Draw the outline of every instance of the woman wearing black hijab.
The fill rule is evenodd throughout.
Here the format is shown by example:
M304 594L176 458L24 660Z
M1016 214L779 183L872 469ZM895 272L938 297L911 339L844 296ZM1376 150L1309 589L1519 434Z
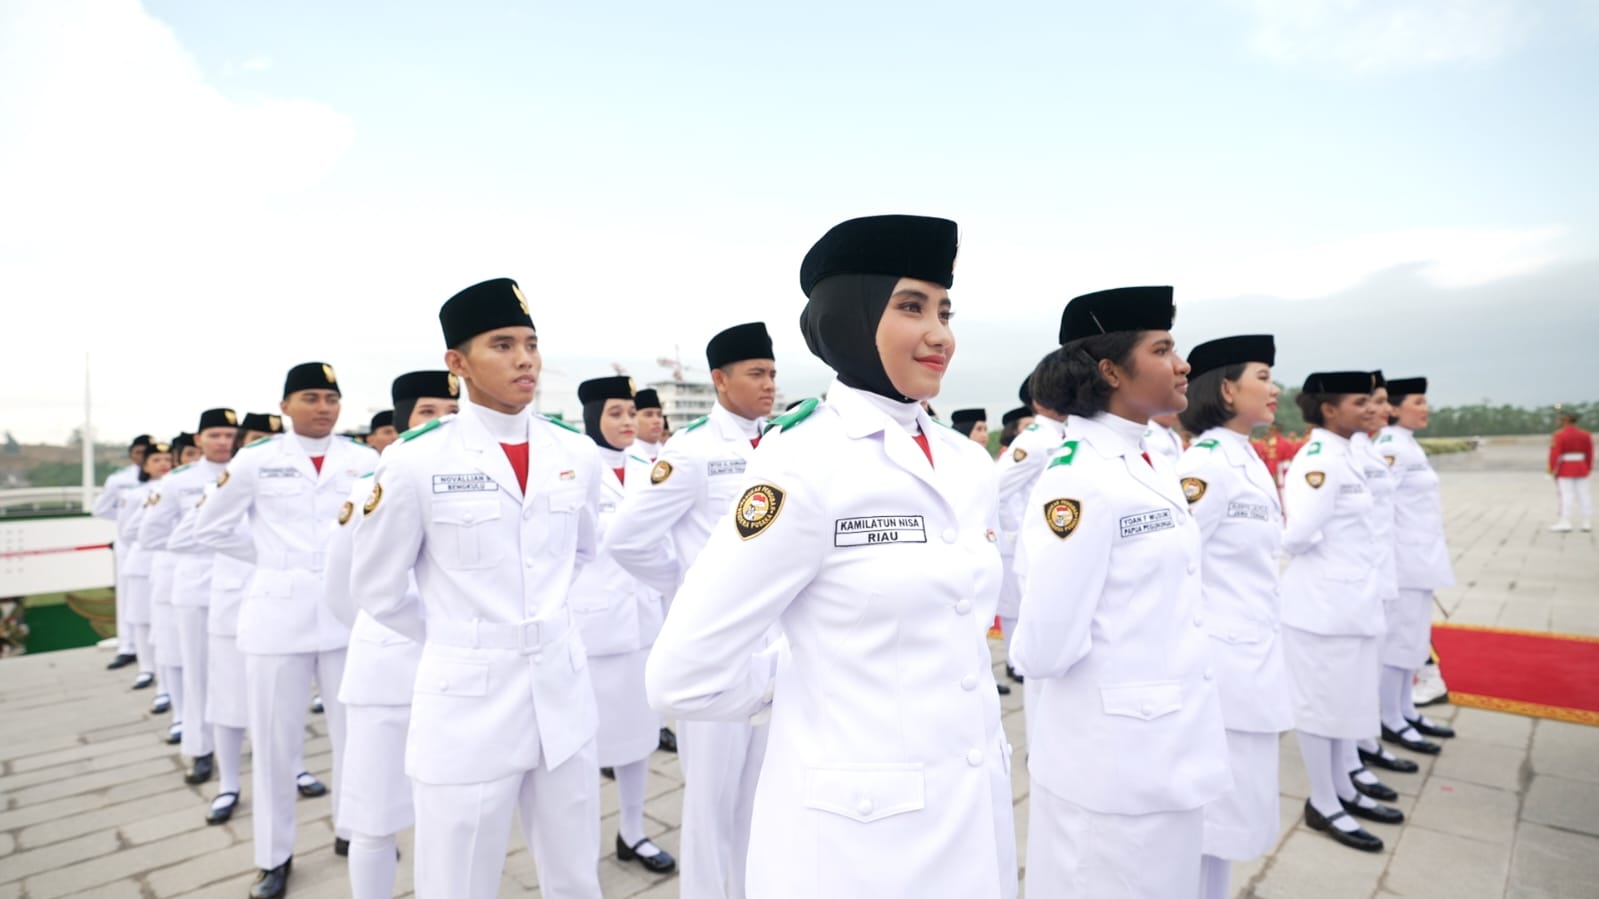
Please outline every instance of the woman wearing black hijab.
M742 493L685 578L647 665L647 685L653 706L678 717L738 720L770 712L771 732L752 820L747 885L750 897L918 896L1015 897L1017 887L1010 766L986 636L999 586L995 475L989 456L968 438L931 420L920 403L936 395L954 351L949 295L957 243L954 222L906 215L847 221L829 231L804 259L800 280L809 300L800 322L809 349L838 373L824 403L810 400L775 421L747 470ZM763 635L777 623L787 638L763 652Z

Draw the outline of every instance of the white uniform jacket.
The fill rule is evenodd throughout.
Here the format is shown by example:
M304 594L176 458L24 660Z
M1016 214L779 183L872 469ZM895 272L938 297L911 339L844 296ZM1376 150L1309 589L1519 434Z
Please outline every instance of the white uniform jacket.
M92 514L96 517L113 521L118 520L118 512L122 496L125 491L138 486L139 467L131 464L114 472L107 477L101 492L96 498L92 508Z
M1203 612L1219 686L1224 723L1229 730L1272 734L1293 728L1294 718L1280 636L1279 558L1284 521L1275 481L1244 436L1222 427L1209 430L1185 452L1178 466L1183 489L1201 533Z
M1379 571L1371 562L1372 546L1378 540L1374 528L1373 498L1363 476L1363 459L1355 456L1351 441L1321 428L1314 428L1306 445L1298 452L1290 466L1283 492L1286 520L1283 545L1290 557L1282 578L1283 623L1306 632L1323 635L1378 636L1385 631Z
M740 720L771 706L770 735L755 801L748 864L749 895L763 897L1014 897L1016 878L1010 763L986 640L1000 577L993 463L976 443L914 411L930 445L933 466L908 432L873 403L887 402L834 382L825 405L800 407L767 436L703 551L690 569L648 661L645 680L653 707L681 718ZM788 641L764 647L776 622ZM795 857L824 861L793 865Z
M1398 479L1377 449L1373 438L1363 432L1357 432L1350 439L1352 453L1358 462L1368 490L1372 496L1372 526L1377 539L1370 551L1378 573L1378 596L1386 600L1397 598L1399 589L1395 553L1395 494Z
M573 625L567 598L576 570L594 558L601 467L592 441L544 417L528 415L528 468L525 494L503 449L468 402L456 416L435 420L386 450L355 530L351 584L356 603L380 624L425 643L416 679L406 766L411 777L432 785L481 783L530 771L542 763L553 769L582 749L596 735L597 713L584 647ZM407 589L413 568L420 598ZM425 609L420 619L410 607L419 601Z
M1455 584L1443 524L1439 477L1411 431L1400 426L1391 426L1381 431L1376 447L1397 480L1395 499L1395 552L1399 588L1430 591Z
M1126 421L1071 416L1067 422L1068 439L1031 493L1022 533L1027 570L1020 620L1009 651L1015 667L1030 679L1040 678L1029 743L1031 777L1055 795L1095 812L1134 815L1195 809L1231 788L1225 736L1202 604L1200 528L1191 515L1174 470L1159 453L1145 463L1138 435Z
M1016 618L1021 600L1021 586L1015 569L1017 548L1021 524L1031 489L1065 438L1065 423L1039 415L1029 426L1019 433L1008 449L995 460L998 477L998 508L1000 539L999 546L1005 571L996 614L1008 618Z
M336 528L339 511L356 478L376 464L377 452L343 437L332 437L319 473L294 434L271 435L240 450L197 515L195 537L202 544L220 552L231 543L240 521L250 515L256 565L240 614L237 643L241 652L256 654L297 654L345 649L350 630L332 615L324 600L325 544Z
M1147 425L1143 440L1145 449L1153 454L1157 453L1167 458L1175 470L1184 451L1182 436L1176 431L1158 422L1150 421Z
M569 601L588 653L592 656L614 655L636 651L652 645L660 629L664 615L661 593L640 582L607 553L602 551L598 559L585 567L574 582ZM628 494L648 488L651 462L630 450L625 456L624 483L609 469L603 469L598 521L599 534L602 541Z
M718 402L709 415L673 434L661 449L644 490L630 491L606 535L606 552L634 576L666 597L668 604L684 572L694 562L715 524L727 515L744 482L746 467L756 451L738 419ZM669 533L671 544L661 538Z
M221 549L202 547L196 538L198 511L217 489L215 481L206 486L193 511L184 515L168 541L175 552L186 553L211 552L212 563L208 575L210 594L208 601L207 633L214 636L234 637L237 633L239 610L253 571L254 545L248 517L241 520Z
M180 538L178 529L185 519L195 517L206 487L213 484L225 469L225 464L201 460L178 468L162 479L161 500L145 511L140 527L139 542L148 548L170 553L175 561L171 589L171 601L174 606L200 607L209 606L211 568L216 552L193 541L193 527L184 531L186 539Z
M125 574L147 577L151 574L153 555L142 548L138 539L143 517L160 482L154 480L139 483L125 490L119 500L117 519L117 541L125 547Z
M329 541L327 552L327 602L334 616L351 628L351 636L338 698L345 704L364 705L410 706L422 651L421 643L377 622L372 616L356 606L351 587L354 533L361 510L370 497L375 478L372 472L359 478L339 516L340 525ZM409 633L423 633L422 609L413 575L406 585L412 596L403 613L414 617L405 627Z

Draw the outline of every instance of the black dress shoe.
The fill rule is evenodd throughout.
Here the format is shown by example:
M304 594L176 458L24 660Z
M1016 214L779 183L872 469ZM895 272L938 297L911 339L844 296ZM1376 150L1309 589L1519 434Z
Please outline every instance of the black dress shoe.
M1009 679L1016 683L1021 684L1025 682L1024 677L1015 671L1013 667L1008 664L1007 663L1006 668L1007 675Z
M322 714L325 710L325 706L321 696L319 695L313 698L309 708L310 712L317 714Z
M1456 736L1455 730L1449 726L1433 723L1420 716L1416 719L1406 719L1409 725L1424 736L1448 739Z
M305 798L317 798L327 794L327 788L322 782L310 776L306 771L297 776L297 789L300 795ZM300 781L305 777L311 777L308 782Z
M169 694L159 694L152 700L151 707L151 712L155 714L160 714L165 713L171 710L171 700Z
M207 825L221 825L230 820L238 804L239 796L238 792L227 792L219 794L217 798L229 797L229 802L220 807L213 805L206 818Z
M616 841L617 858L622 861L636 861L651 873L662 874L674 872L677 866L674 857L664 850L657 847L658 851L656 855L640 855L636 850L647 842L653 844L647 837L629 847L618 834Z
M1346 816L1344 812L1338 812L1331 816L1324 816L1306 800L1304 814L1307 826L1317 832L1325 832L1337 842L1355 849L1368 852L1381 852L1384 844L1379 838L1361 828L1348 832L1343 831L1332 825L1333 821Z
M169 728L165 741L169 745L177 745L181 743L182 737L182 731L181 726L173 726Z
M150 673L140 673L132 685L131 689L140 690L151 687L155 681L155 676Z
M280 899L287 893L287 884L292 867L292 857L278 867L260 872L256 881L252 886L250 892L250 899Z
M1001 683L996 683L998 695L1007 696L1012 692L1010 687Z
M614 768L610 767L602 767L600 770L600 775L609 780L616 780L615 775Z
M199 785L207 782L212 778L214 771L214 755L210 753L195 757L192 768L185 776L185 783L192 785Z
M1369 773L1366 769L1362 768L1350 772L1351 781L1355 789L1361 794L1378 801L1395 801L1398 797L1397 792L1379 780L1373 783L1364 783L1356 776L1363 773Z
M1399 773L1415 773L1419 771L1419 765L1413 760L1397 757L1379 748L1378 752L1373 753L1363 749L1359 749L1359 757L1366 765L1381 768Z
M117 654L107 666L107 670L117 670L135 662L137 657L131 654Z
M1340 803L1350 815L1379 823L1395 825L1404 823L1405 818L1404 812L1396 808L1382 805L1364 806L1357 801L1348 801L1340 799Z
M1434 755L1439 754L1441 750L1441 745L1422 739L1408 739L1384 725L1381 730L1381 736L1383 741L1399 745L1411 751L1423 754Z
M674 732L669 728L663 726L660 730L658 747L660 750L672 753L678 753L678 748L677 739Z
M334 844L334 852L336 856L345 857L349 856L350 841L336 836Z

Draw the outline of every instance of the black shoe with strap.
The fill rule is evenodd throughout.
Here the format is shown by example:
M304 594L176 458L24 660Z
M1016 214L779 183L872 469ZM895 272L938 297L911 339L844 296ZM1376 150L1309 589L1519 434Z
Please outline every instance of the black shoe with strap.
M1023 684L1025 681L1024 676L1016 672L1014 668L1007 663L1006 668L1007 675L1009 679L1018 684Z
M214 803L206 818L206 823L213 826L223 824L230 820L238 804L239 798L239 793L234 791L220 793L217 797L219 800L227 796L230 800L224 805L218 806Z
M1419 716L1415 719L1406 719L1409 725L1424 736L1447 739L1454 738L1456 734L1455 730L1449 726L1438 724L1427 719L1423 716Z
M652 873L663 874L675 871L676 863L674 857L654 844L647 837L628 847L619 834L616 838L616 848L617 858L621 861L635 861ZM637 850L647 844L654 846L658 851L652 855L642 855Z
M305 772L301 772L296 777L296 784L299 794L305 798L317 798L327 794L327 787L319 780ZM303 781L302 778L309 778Z
M1399 745L1411 751L1429 755L1438 755L1441 751L1441 745L1419 738L1407 738L1402 733L1394 731L1383 724L1381 731L1381 736L1383 741Z
M1361 828L1350 831L1342 831L1332 823L1348 815L1341 811L1325 817L1306 800L1304 814L1307 826L1314 831L1325 832L1334 840L1348 847L1367 852L1381 852L1384 846L1382 840Z
M250 891L250 899L280 899L287 894L287 884L292 868L292 856L282 864L272 869L261 870Z
M1363 783L1358 776L1362 774L1371 774L1366 768L1360 768L1350 772L1351 781L1355 789L1362 794L1378 801L1390 802L1398 799L1397 791L1376 779L1371 783Z
M117 670L133 663L137 660L136 654L117 654L107 666L107 670Z
M1001 683L996 683L998 695L1007 696L1012 692L1010 687Z
M1369 752L1364 749L1359 749L1359 757L1367 765L1380 768L1398 773L1415 773L1419 771L1419 766L1415 761L1395 756L1380 747L1377 752Z
M204 784L212 778L214 771L214 755L210 753L195 757L192 769L184 776L185 783L192 785Z
M1341 805L1350 815L1379 823L1394 825L1402 824L1405 819L1405 815L1400 809L1388 806L1373 804L1369 806L1361 805L1358 799L1354 801L1340 800Z
M662 727L659 735L658 748L663 751L674 753L678 753L678 747L676 735L670 728Z

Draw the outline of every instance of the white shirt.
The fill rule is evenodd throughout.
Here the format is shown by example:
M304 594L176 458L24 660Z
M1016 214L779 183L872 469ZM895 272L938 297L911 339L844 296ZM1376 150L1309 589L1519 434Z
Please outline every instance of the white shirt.
M1409 429L1395 425L1385 428L1379 436L1376 447L1396 481L1395 500L1395 549L1398 586L1403 589L1433 590L1455 584L1443 523L1439 476L1430 464L1426 453Z
M1384 632L1384 620L1379 591L1380 573L1371 560L1372 545L1377 541L1373 516L1373 499L1362 472L1363 466L1349 440L1322 428L1314 428L1306 445L1296 455L1289 468L1282 496L1287 519L1282 546L1290 556L1282 577L1283 623L1309 633L1325 635L1376 636Z

